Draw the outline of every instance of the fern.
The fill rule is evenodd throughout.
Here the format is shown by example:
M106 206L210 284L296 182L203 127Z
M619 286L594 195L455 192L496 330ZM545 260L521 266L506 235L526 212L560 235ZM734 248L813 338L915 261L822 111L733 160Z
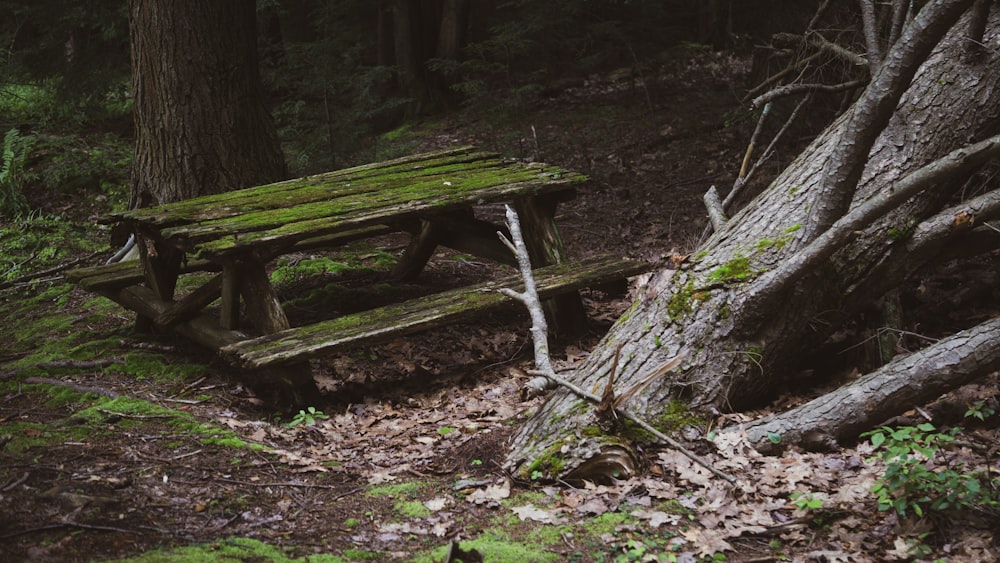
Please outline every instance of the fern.
M29 210L29 206L23 192L24 184L31 178L24 168L34 139L30 136L22 136L17 128L12 128L5 133L3 142L0 171L0 216L18 216Z

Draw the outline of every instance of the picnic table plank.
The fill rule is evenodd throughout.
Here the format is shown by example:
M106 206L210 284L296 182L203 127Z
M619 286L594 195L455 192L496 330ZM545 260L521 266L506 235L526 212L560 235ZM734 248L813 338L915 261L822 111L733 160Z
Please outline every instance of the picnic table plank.
M561 190L587 180L583 175L551 169L523 167L504 170L499 169L480 175L447 174L415 177L408 186L388 189L383 185L361 193L329 193L326 199L297 204L292 207L245 211L241 214L195 222L162 229L159 236L172 240L198 257L208 255L224 256L250 246L293 243L306 237L328 234L400 219L407 214L455 209L468 205L479 205L504 201L516 195L527 196L545 192Z
M397 337L431 329L517 303L498 291L499 287L506 287L519 291L523 290L523 281L518 274L472 286L447 291L408 301L309 325L278 332L224 346L219 352L223 357L246 368L256 369L315 356L345 345L367 345ZM610 256L599 256L587 260L538 268L534 273L538 294L543 299L587 287L597 286L649 271L651 264Z

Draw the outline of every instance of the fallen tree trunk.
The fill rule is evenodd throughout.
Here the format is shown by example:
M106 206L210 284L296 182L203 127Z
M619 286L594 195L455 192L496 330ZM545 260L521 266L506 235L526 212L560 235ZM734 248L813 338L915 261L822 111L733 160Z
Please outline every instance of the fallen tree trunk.
M957 25L905 82L874 79L867 95L892 96L899 100L866 151L843 151L844 143L867 143L865 128L850 111L827 128L761 195L728 221L679 269L658 272L570 380L578 386L600 395L618 355L615 393L621 395L672 359L684 355L682 365L633 395L624 406L667 433L692 415L688 409L710 414L757 405L769 398L778 384L808 366L809 355L843 323L967 233L960 221L941 222L947 210L942 209L977 167L1000 154L1000 119L1000 49L991 49L974 59L962 58L965 25ZM521 478L597 478L626 475L634 469L633 441L642 435L608 427L584 401L560 389L539 410L514 439L504 467ZM945 33L939 25L911 26L880 66L880 73L905 73L913 60L893 52L917 41L913 33ZM953 16L968 2L940 0L928 4L917 19ZM1000 40L1000 10L994 5L982 43L995 46ZM839 212L844 189L850 190L849 208L828 228L832 211ZM997 215L997 206L981 200L977 209L983 219ZM841 159L866 155L859 174ZM905 198L892 195L898 186L920 184ZM837 179L830 180L831 161L838 168ZM976 149L960 149L980 140ZM929 173L933 180L919 181Z
M860 433L885 421L884 413L893 412L931 401L945 392L1000 369L1000 318L995 318L973 328L963 331L907 356L897 359L851 383L787 411L762 418L746 425L744 429L751 444L761 452L775 451L789 445L799 445L809 449L827 449L836 446L839 441L853 439Z

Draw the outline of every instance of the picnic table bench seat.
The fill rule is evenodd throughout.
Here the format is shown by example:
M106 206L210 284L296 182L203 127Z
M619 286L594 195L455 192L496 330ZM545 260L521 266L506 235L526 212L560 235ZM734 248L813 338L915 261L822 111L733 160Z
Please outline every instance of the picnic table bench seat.
M258 369L328 353L347 345L370 345L467 319L505 307L524 306L498 291L501 287L523 292L524 284L519 273L475 285L455 289L301 327L297 327L224 346L219 353L233 363L249 369ZM597 287L647 272L652 268L648 263L613 256L603 255L583 260L539 268L532 271L539 297L543 299L588 287Z

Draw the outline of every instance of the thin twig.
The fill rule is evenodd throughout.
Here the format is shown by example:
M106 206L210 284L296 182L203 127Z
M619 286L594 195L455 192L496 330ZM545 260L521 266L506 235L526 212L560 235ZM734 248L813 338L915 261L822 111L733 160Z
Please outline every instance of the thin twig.
M866 78L835 84L819 84L821 83L810 84L796 83L784 85L769 91L755 98L751 103L751 107L755 108L769 103L778 98L804 93L821 92L835 93L854 89L863 86L868 83L868 79Z
M11 280L0 282L0 291L14 286L25 284L25 282L33 281L46 276L64 271L73 267L81 263L92 259L102 253L100 252L95 252L87 256L82 257L60 265L40 271L27 274Z

